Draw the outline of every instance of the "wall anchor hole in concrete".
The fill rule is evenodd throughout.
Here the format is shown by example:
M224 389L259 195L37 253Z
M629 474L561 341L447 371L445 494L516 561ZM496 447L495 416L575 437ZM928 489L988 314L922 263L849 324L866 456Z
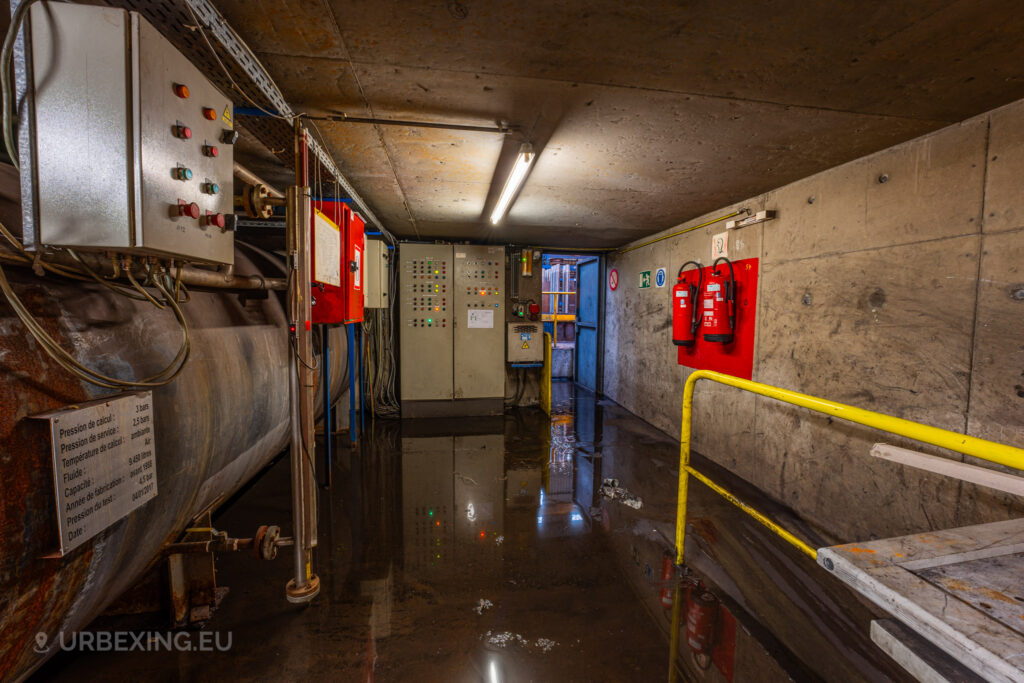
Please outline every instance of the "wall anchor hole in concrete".
M888 182L889 178L888 174L883 174L878 177L878 182L881 184Z
M811 293L808 292L803 294L802 301L803 305L807 305L809 306L812 302L812 297Z
M1024 301L1024 284L1019 284L1011 286L1010 291L1010 297L1017 301Z
M885 303L887 299L886 295L883 289L879 288L876 288L869 298L869 303L873 309L881 308Z

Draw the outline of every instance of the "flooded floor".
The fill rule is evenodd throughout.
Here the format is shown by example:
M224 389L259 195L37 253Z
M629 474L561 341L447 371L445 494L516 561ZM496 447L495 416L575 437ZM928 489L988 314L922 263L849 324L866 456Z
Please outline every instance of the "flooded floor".
M625 580L605 534L592 517L593 491L577 497L584 473L574 470L576 451L569 385L562 384L556 423L538 410L521 410L501 418L377 422L356 451L343 441L336 449L331 489L320 489L320 534L315 569L322 581L322 595L308 608L295 608L283 599L292 563L288 548L274 562L259 562L246 553L218 555L218 584L231 589L205 630L232 636L229 653L62 653L36 675L36 680L72 681L185 680L537 681L660 680L665 676L669 644ZM289 533L289 462L284 458L213 520L216 528L246 537L260 524L279 524ZM95 628L124 629L125 620L103 618ZM134 628L166 629L160 620Z
M674 534L678 442L614 404L564 381L554 384L552 417L534 409L517 410L495 419L377 421L354 450L344 440L335 447L331 488L319 490L320 532L314 567L322 582L321 596L310 607L294 608L283 597L292 566L290 548L272 562L255 561L249 552L217 555L217 583L231 589L203 630L231 644L227 652L61 652L36 674L35 681L553 681L654 681L667 679L672 583L662 578ZM681 680L721 681L810 680L899 680L903 673L875 649L867 635L872 612L819 568L699 485L691 488L687 559L693 573L681 598L683 631L677 665ZM290 533L289 465L285 457L215 516L214 526L235 536L250 536L260 524L280 524L284 536ZM705 461L714 477L812 541L820 539L784 509ZM167 632L165 615L102 616L91 629ZM685 616L697 604L700 648L690 648Z

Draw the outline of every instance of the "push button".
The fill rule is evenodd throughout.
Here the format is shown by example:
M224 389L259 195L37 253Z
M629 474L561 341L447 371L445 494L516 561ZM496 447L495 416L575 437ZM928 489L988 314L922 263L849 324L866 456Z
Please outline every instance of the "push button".
M224 215L219 213L207 212L205 219L205 224L211 226L223 229L227 223Z
M194 202L190 203L179 198L176 207L172 207L172 211L174 215L197 219L200 217L200 207Z
M191 139L192 135L192 131L188 126L178 123L173 128L173 134L180 139L186 140Z

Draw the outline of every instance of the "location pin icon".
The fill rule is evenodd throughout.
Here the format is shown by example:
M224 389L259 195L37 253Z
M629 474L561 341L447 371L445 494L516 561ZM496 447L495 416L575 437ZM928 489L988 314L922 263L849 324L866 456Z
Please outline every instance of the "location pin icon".
M39 632L35 635L35 639L37 644L37 651L40 652L46 650L47 636L44 632Z

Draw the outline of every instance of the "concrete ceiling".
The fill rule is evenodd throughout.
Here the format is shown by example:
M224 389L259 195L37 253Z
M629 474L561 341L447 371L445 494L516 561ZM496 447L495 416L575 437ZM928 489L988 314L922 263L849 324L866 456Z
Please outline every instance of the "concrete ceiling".
M215 4L258 55L296 111L484 125L504 120L520 128L518 136L324 122L317 126L339 165L389 229L400 235L594 247L619 245L720 207L1024 97L1024 15L1013 1L978 0L869 3L858 1L769 0L675 2L456 0L215 0ZM530 140L540 154L505 222L493 229L486 219L522 140ZM242 145L238 156L280 186L290 181L287 171L250 145Z

